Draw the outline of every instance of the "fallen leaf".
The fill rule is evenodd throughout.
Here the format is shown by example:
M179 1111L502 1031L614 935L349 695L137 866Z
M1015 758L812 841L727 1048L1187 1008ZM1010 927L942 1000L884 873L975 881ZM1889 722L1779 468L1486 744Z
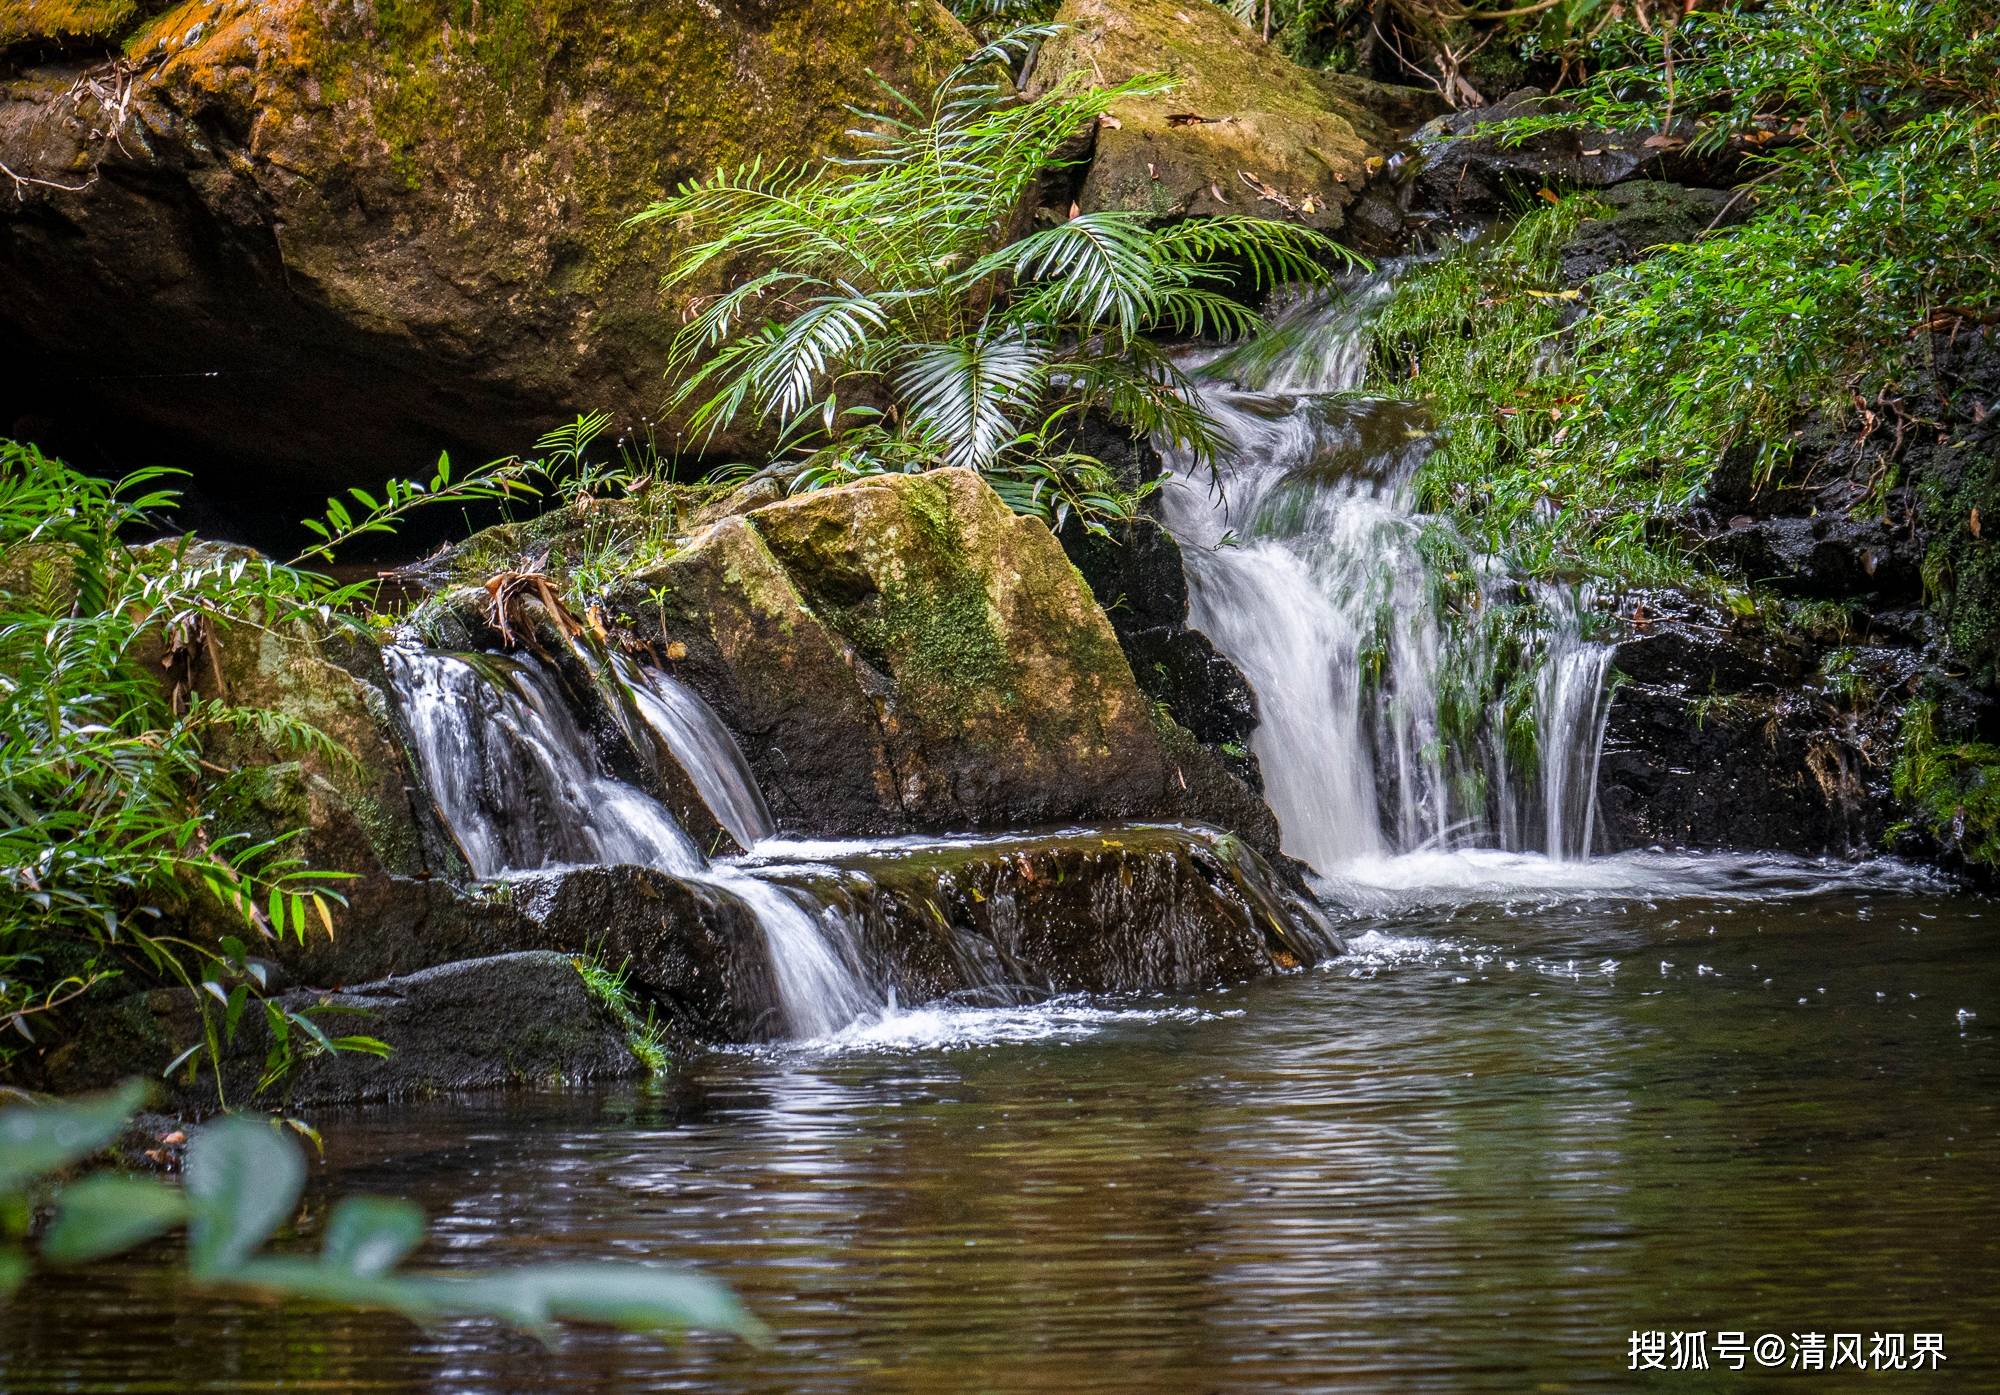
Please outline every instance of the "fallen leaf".
M1979 508L1975 506L1970 509L1969 523L1970 533L1976 538L1981 537L1981 517Z
M1189 112L1170 113L1166 117L1169 128L1175 128L1195 124L1214 124L1222 119Z
M1601 148L1585 149L1580 151L1580 154L1586 157L1594 157L1601 156L1605 151Z
M1243 183L1257 193L1260 198L1266 201L1275 203L1288 210L1297 211L1297 205L1279 191L1258 177L1245 170L1239 170L1239 176Z
M1655 149L1675 149L1684 145L1685 141L1679 137L1663 134L1656 134L1646 138L1642 143L1644 148Z
M1078 203L1073 201L1069 208L1068 217L1073 220L1080 215L1080 207Z
M1218 184L1212 181L1210 185L1210 191L1212 198L1218 202L1225 204L1229 204L1229 201L1220 188Z
M187 1143L187 1136L184 1131L177 1129L162 1136L159 1141L162 1145L171 1146L176 1146Z
M685 643L678 641L673 641L666 647L666 656L671 661L679 661L685 659L688 651Z
M1551 189L1545 187L1537 190L1537 196L1552 204L1559 204L1560 200L1558 195Z
M1372 156L1364 161L1364 169L1371 175L1380 172L1384 167L1386 162L1383 156Z
M1317 206L1315 201L1311 196L1307 196L1302 202L1300 206L1300 211L1305 214L1309 215L1315 213Z
M1112 129L1122 129L1122 121L1114 115L1106 113L1099 116L1098 122L1101 127Z

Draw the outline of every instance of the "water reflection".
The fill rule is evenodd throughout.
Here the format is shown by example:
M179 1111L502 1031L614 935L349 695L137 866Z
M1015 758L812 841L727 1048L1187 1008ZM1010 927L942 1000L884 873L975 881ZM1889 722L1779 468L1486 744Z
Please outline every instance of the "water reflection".
M821 1047L714 1054L669 1089L476 1097L324 1119L332 1155L315 1195L366 1189L415 1196L438 1218L430 1259L443 1264L611 1254L695 1264L730 1279L782 1336L769 1354L704 1339L675 1348L615 1334L574 1333L553 1349L470 1322L421 1335L390 1319L223 1303L175 1294L146 1263L42 1283L6 1313L0 1385L9 1390L333 1390L1076 1391L1629 1389L1624 1343L1631 1328L1944 1330L1954 1386L1999 1381L2000 1267L1987 1240L2000 1216L1996 952L1990 907L1882 882L1778 898L1793 865L1758 895L1666 899L1669 886L1716 870L1655 867L1647 886L1407 906L1392 919L1356 923L1359 953L1320 972L1209 995L895 1017Z

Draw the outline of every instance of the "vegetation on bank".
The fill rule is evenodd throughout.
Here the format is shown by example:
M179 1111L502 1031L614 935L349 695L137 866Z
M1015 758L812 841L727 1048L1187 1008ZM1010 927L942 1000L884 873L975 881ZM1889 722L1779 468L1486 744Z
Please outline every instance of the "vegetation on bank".
M1671 16L1635 14L1601 25L1581 47L1592 76L1568 93L1566 105L1511 124L1507 139L1523 142L1554 131L1652 130L1659 146L1735 181L1731 222L1574 285L1564 281L1560 253L1583 220L1603 212L1595 196L1549 190L1506 231L1459 248L1406 276L1374 328L1378 369L1430 409L1440 442L1419 480L1425 503L1529 574L1604 578L1617 585L1714 577L1682 540L1681 521L1726 461L1744 464L1755 491L1827 484L1823 451L1807 451L1809 434L1885 439L1858 511L1878 516L1903 478L1904 442L1948 436L1936 361L1942 344L2000 323L2000 87L1986 78L2000 65L2000 11L1984 0L1910 6L1886 0L1839 6L1773 0ZM1991 666L1993 567L1977 504L2000 472L1967 454L1917 488L1930 548L1924 581L1951 657L1983 673ZM1912 708L1895 786L1927 833L1978 863L2000 860L1995 751L1966 730L1939 737L1935 703Z
M1919 422L1934 333L1991 323L2000 313L2000 87L1965 80L2000 63L2000 32L1979 4L1824 6L1780 0L1688 16L1671 30L1614 24L1593 41L1597 75L1569 96L1574 108L1514 123L1515 141L1556 129L1672 129L1659 139L1694 160L1739 161L1745 219L1575 285L1564 283L1558 254L1581 220L1602 209L1590 195L1544 195L1554 205L1527 212L1505 235L1478 241L1407 277L1377 325L1378 358L1434 411L1442 444L1423 480L1428 504L1456 515L1531 571L1594 572L1624 582L1686 573L1668 528L1732 451L1748 455L1756 485L1792 484L1802 422L1811 412L1865 430L1870 416L1899 410ZM1877 498L1898 482L1893 470L1874 482Z
M1263 326L1244 296L1285 282L1314 282L1351 255L1325 237L1295 225L1245 215L1171 222L1121 210L1075 214L1022 230L1038 188L1080 160L1079 137L1123 99L1166 89L1158 76L1102 87L1069 80L1026 100L1015 96L1010 73L1033 43L1055 31L1044 25L1015 31L981 49L921 103L892 91L900 109L868 117L868 154L812 167L750 165L684 186L637 218L676 223L684 240L667 273L668 285L699 284L717 263L764 267L709 303L676 334L670 375L681 381L673 405L694 404L692 427L712 433L747 415L780 432L781 451L798 459L797 489L888 471L963 465L982 471L1016 510L1057 522L1073 513L1094 528L1131 517L1133 497L1098 460L1070 446L1072 425L1086 412L1208 454L1219 440L1159 337L1239 338Z
M303 829L263 834L257 808L262 768L217 760L218 748L247 733L269 750L352 760L327 734L282 709L232 701L221 686L221 647L263 633L293 636L364 624L374 582L342 585L309 568L357 536L384 530L423 503L485 501L525 486L513 461L454 477L447 459L427 485L395 481L380 499L360 489L308 524L319 540L288 564L183 536L140 542L174 501L167 470L145 470L113 482L78 473L29 444L0 440L0 1027L0 1064L41 1042L49 1021L122 976L193 989L203 1033L168 1070L207 1068L221 1091L221 1059L248 1012L263 1016L273 1046L267 1084L318 1051L386 1049L366 1035L331 1036L312 1014L266 1000L259 944L336 932L344 873L306 865L293 848Z

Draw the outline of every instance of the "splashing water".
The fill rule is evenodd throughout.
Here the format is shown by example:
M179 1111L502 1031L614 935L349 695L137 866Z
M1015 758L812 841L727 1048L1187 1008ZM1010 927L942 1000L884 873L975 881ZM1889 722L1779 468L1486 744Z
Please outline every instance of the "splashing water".
M1486 845L1515 852L1538 846L1552 859L1587 857L1594 847L1597 762L1607 710L1609 647L1584 638L1588 594L1510 579L1497 559L1476 552L1444 521L1417 511L1415 476L1431 446L1411 404L1363 397L1368 321L1390 294L1390 276L1378 272L1342 296L1303 305L1280 319L1265 339L1192 365L1201 402L1221 425L1226 444L1212 476L1184 450L1167 451L1166 524L1181 543L1194 623L1240 668L1258 698L1261 721L1252 739L1288 851L1324 873L1421 849Z

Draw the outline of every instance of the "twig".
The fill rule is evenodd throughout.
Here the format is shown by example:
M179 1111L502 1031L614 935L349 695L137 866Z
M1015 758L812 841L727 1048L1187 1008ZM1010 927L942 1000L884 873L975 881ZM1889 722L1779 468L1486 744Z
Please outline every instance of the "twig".
M4 163L0 161L0 173L13 181L15 195L18 200L25 200L25 189L29 186L38 186L65 192L78 193L86 190L97 182L98 176L94 168L89 179L82 185L69 185L32 176L20 174Z

